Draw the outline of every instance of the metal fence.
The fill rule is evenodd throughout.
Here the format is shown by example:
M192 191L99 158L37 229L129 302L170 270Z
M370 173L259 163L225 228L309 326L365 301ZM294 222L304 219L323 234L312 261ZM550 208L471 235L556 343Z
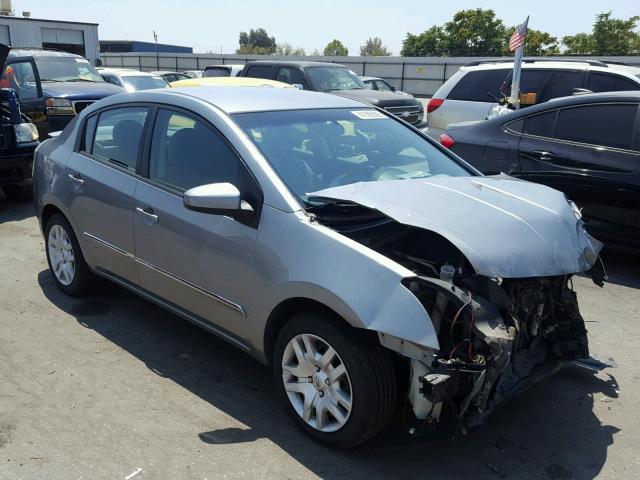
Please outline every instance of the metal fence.
M504 59L499 57L492 58L488 57L360 57L288 56L284 57L274 56L223 54L194 54L144 53L101 53L102 66L132 68L144 71L167 70L171 71L202 70L208 65L219 64L243 64L255 60L307 60L339 63L348 66L359 75L373 76L383 78L400 90L419 96L429 97L462 66L473 61ZM624 63L640 67L640 56L626 57L592 57L553 57L559 60L564 59L579 60L580 58Z

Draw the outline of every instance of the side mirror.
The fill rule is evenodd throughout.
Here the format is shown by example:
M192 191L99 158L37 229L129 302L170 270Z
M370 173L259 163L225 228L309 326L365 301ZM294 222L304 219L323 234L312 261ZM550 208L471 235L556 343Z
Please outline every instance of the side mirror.
M391 90L392 92L396 92L397 90L395 86L391 86Z
M227 215L231 215L242 210L253 210L250 206L241 200L241 194L237 187L230 183L213 183L194 187L188 190L184 194L184 204L186 208L200 212Z
M293 87L300 90L304 90L304 86L301 84L295 83L291 85L293 86Z

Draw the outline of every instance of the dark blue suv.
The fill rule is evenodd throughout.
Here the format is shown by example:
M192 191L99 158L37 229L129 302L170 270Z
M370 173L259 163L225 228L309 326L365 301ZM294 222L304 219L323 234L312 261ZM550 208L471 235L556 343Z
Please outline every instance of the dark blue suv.
M82 109L101 98L125 91L120 87L107 83L87 60L80 56L64 52L33 49L13 49L9 52L0 80L0 88L11 88L16 92L22 112L27 115L37 127L41 139L46 139L49 132L62 130Z

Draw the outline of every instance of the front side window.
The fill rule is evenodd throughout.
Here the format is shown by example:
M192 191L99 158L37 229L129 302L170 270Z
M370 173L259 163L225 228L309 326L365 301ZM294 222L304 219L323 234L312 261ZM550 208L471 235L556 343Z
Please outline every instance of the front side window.
M605 105L592 105L561 109L559 114L556 137L565 140L594 145L625 149L631 148L635 120L639 105L633 104L607 104Z
M203 121L184 114L169 110L162 109L158 111L153 133L149 172L150 179L168 188L182 192L196 186L214 183L228 182L240 187L240 162L236 155L219 133L215 131Z
M377 90L386 91L392 91L392 90L391 86L384 81L380 80L377 80L373 83L375 83L376 87Z
M251 113L235 114L234 119L258 147L285 183L302 201L306 201L309 193L327 188L359 182L428 178L436 176L467 176L471 173L423 137L402 124L375 110L369 109L326 109Z
M275 80L286 83L291 84L296 84L303 85L306 89L306 82L302 73L298 69L289 67L281 67L278 72L277 76Z
M108 110L99 114L92 142L86 142L91 154L104 161L135 172L140 149L140 145L143 131L148 112L147 107L126 107ZM85 130L90 133L91 128ZM87 127L91 127L90 122Z
M53 56L36 56L35 60L39 75L42 82L80 82L80 81L101 83L105 82L97 71L86 59L77 57Z
M0 88L13 88L21 100L34 99L39 97L36 78L32 63L28 61L22 62L16 62L6 66L3 71L0 81Z
M362 89L366 89L366 86L353 71L345 67L336 67L329 66L325 67L313 67L307 68L307 72L313 85L317 91L327 92L332 91Z

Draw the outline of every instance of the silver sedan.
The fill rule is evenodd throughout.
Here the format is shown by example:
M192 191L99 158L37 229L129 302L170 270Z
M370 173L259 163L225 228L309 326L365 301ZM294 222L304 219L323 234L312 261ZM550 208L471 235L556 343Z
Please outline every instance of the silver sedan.
M401 388L408 427L435 425L446 407L457 413L461 428L476 425L501 403L568 361L588 356L586 332L571 285L571 275L584 271L601 283L600 244L585 232L578 209L558 191L504 176L486 177L406 123L369 105L337 96L289 89L212 87L126 93L106 98L85 109L58 137L42 143L36 153L34 169L35 201L52 275L60 289L71 296L89 293L96 276L106 278L220 336L271 367L279 394L295 422L316 440L338 447L354 447L381 431L391 417Z

